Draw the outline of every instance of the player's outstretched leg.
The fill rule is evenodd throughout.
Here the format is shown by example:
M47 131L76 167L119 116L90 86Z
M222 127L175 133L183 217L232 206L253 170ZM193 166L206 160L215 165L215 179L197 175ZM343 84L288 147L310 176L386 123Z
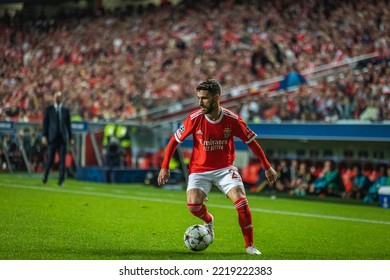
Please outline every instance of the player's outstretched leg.
M238 213L238 219L242 232L245 242L246 252L249 254L261 254L261 253L254 245L254 237L252 221L252 214L246 197L242 197L240 198L234 202L234 204Z

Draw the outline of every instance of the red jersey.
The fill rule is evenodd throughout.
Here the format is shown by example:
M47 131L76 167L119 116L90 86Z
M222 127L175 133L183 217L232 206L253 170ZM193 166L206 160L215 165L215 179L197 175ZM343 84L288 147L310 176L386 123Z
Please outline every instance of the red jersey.
M183 123L174 135L177 142L182 143L184 139L190 135L193 137L193 146L194 146L189 168L189 173L198 173L220 169L233 165L235 158L234 136L239 137L244 143L248 144L254 140L256 135L247 125L240 116L227 109L221 107L222 112L218 120L213 121L204 114L201 109L194 111L185 119Z

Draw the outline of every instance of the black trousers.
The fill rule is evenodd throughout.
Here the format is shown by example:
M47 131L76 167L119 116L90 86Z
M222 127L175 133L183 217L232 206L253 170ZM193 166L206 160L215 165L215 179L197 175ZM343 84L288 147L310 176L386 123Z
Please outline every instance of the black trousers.
M59 174L58 183L60 184L64 181L65 175L65 166L66 150L67 144L63 139L62 135L60 133L53 142L49 143L48 142L47 157L47 161L45 166L44 175L44 179L47 180L50 170L53 164L56 152L58 151L60 160L59 163Z

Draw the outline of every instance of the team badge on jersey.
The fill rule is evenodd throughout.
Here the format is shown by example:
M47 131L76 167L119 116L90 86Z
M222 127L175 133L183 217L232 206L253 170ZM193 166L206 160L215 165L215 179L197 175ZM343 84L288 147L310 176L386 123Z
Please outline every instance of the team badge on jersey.
M230 128L225 128L224 131L224 137L227 138L230 136L232 129Z
M181 124L179 128L179 130L182 134L185 130L185 128L184 124Z

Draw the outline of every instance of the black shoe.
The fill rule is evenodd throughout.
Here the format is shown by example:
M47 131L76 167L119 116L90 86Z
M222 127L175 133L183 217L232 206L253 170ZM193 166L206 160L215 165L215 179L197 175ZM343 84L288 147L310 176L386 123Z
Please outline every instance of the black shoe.
M47 183L47 178L42 178L42 183L45 184Z

